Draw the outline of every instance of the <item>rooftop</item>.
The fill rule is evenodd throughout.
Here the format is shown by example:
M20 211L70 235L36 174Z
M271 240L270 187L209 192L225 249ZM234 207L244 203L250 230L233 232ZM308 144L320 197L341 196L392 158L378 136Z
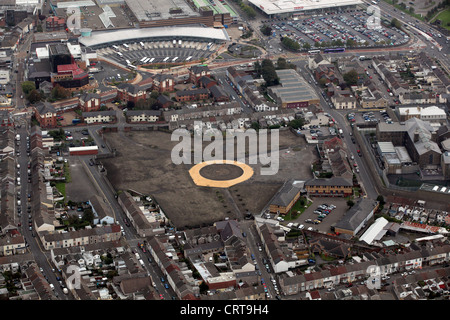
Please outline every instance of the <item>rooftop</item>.
M90 37L80 37L79 42L87 47L92 47L105 45L109 45L113 43L124 43L128 41L136 41L154 38L195 38L209 40L224 41L228 41L229 37L225 29L208 28L191 26L189 27L158 27L152 28L132 29L132 33L129 29L125 29L105 31L93 31Z
M346 6L353 5L362 4L362 0L341 0L337 1L331 0L249 0L249 2L259 8L268 15L273 14L277 14L295 12L299 12L311 10L315 10L323 8L336 8L342 6Z
M275 196L271 202L271 204L276 205L283 206L287 206L294 198L300 191L302 189L303 183L298 182L300 181L289 180L284 184Z
M181 0L163 1L165 0L155 0L151 1L145 0L126 0L127 5L139 21L148 21L172 18L180 17L193 16L199 16L199 13L194 11L185 1Z
M344 215L341 220L337 222L335 227L353 231L356 231L358 227L360 227L361 223L373 212L377 205L376 201L364 198L359 201L348 210Z
M316 93L313 89L302 76L292 69L287 69L283 70L276 70L277 74L280 79L281 86L271 87L271 90L285 103L302 101L313 100L318 100L319 98Z

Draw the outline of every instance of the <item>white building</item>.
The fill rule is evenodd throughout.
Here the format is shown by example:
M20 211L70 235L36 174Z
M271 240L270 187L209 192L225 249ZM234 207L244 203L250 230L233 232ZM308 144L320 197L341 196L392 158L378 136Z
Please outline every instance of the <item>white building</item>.
M413 117L418 118L424 121L435 122L445 122L447 117L445 110L442 109L436 106L423 107L417 106L419 107L406 107L398 109L398 114L401 121L405 121Z
M422 120L432 122L438 122L445 121L447 117L446 112L442 109L436 106L430 106L432 107L423 108L419 118Z
M374 222L360 238L359 240L365 242L370 245L375 241L377 241L381 239L385 234L388 231L383 228L388 224L388 220L382 217L380 217Z
M280 0L249 0L249 2L260 10L267 15L272 17L275 16L284 16L306 14L307 12L311 13L315 11L320 12L329 9L329 10L336 9L340 7L352 7L364 3L360 0L323 0L319 1L305 0L294 0L290 1Z
M10 81L10 71L6 69L1 69L0 72L0 84L3 85L8 84Z
M115 111L94 111L92 112L83 112L82 115L84 122L88 124L97 123L106 123L111 122L114 120L115 116Z

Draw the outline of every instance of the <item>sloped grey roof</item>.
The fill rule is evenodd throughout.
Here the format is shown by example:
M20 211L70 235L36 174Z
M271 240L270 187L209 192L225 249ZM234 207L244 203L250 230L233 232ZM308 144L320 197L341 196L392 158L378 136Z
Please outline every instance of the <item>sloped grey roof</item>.
M374 200L366 199L362 199L358 202L345 213L341 220L336 223L335 227L338 228L352 231L356 230L372 211L378 203Z
M302 187L302 186L298 184L293 180L289 180L284 184L275 196L271 202L271 204L281 206L286 206L292 201L296 194L297 194L301 191Z

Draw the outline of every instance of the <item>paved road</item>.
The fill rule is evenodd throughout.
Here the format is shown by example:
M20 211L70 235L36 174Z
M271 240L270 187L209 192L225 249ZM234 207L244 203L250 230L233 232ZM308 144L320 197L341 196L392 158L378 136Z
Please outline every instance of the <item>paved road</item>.
M34 230L34 221L31 230L29 226L29 213L27 213L28 206L31 206L31 201L28 201L28 194L31 195L31 200L33 200L32 185L27 182L28 176L28 165L30 158L27 154L27 138L29 135L29 119L25 116L16 116L16 120L20 123L20 128L16 128L16 134L20 134L21 137L20 144L17 148L20 150L20 154L17 158L17 162L20 166L19 173L20 171L21 185L16 188L20 190L21 200L21 215L20 219L21 227L21 233L25 238L29 250L33 255L34 259L39 267L43 269L42 273L48 280L48 282L54 285L54 290L60 299L71 299L71 295L65 295L56 278L56 277L61 275L54 268L50 261L50 257L49 252L44 250L39 238ZM31 213L31 222L34 219L32 211Z
M312 86L320 98L320 103L325 113L329 113L336 121L338 125L343 131L343 139L346 143L347 147L351 154L355 155L355 160L357 163L360 171L357 175L358 179L362 185L363 189L369 198L376 199L378 195L378 193L374 186L371 178L368 172L370 167L365 164L363 159L357 156L357 149L360 149L357 145L352 143L350 133L352 130L345 118L345 111L339 111L335 109L330 108L328 104L322 95L321 89L317 86ZM299 72L307 79L311 77L311 73L306 66L306 62L298 62Z

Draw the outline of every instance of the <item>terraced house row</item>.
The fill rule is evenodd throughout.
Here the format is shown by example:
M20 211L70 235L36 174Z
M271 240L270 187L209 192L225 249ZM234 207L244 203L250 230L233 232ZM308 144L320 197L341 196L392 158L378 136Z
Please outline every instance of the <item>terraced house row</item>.
M450 245L446 244L439 244L422 246L412 243L408 251L402 253L385 255L376 253L367 253L363 255L360 263L348 264L331 268L331 269L290 277L280 279L280 285L283 291L287 295L294 295L306 291L324 288L330 288L339 284L351 283L364 280L369 276L367 271L369 267L375 265L380 267L381 277L406 270L421 269L424 267L443 263L450 261Z

